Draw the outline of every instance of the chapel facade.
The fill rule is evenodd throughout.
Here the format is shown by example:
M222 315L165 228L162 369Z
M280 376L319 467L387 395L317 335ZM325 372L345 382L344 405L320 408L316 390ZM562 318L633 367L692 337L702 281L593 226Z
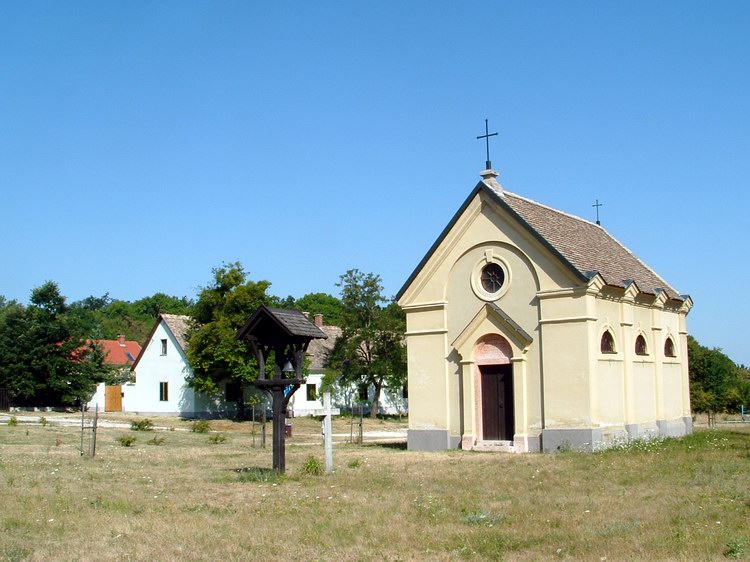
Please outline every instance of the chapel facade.
M409 413L408 448L414 450L462 449L553 452L565 449L594 450L628 439L657 435L678 436L692 432L688 379L686 318L693 301L673 288L597 224L569 215L504 190L497 180L498 173L489 168L396 297L406 314L407 330Z

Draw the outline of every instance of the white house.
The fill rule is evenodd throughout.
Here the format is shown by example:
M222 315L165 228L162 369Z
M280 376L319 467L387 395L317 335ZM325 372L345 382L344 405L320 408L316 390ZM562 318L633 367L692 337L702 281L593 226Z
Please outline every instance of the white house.
M187 334L191 317L167 314L161 314L133 365L131 382L122 385L122 411L143 414L156 414L189 417L219 417L236 415L237 390L232 384L220 383L221 392L214 396L208 396L189 387L187 381L192 373L185 351L188 343ZM322 396L320 391L329 354L341 332L341 328L334 326L324 326L322 315L314 315L314 322L328 337L324 340L311 340L307 352L309 362L306 384L296 391L288 407L293 416L321 415L323 411ZM373 389L359 389L353 385L333 390L333 408L352 410L360 401L372 398ZM380 401L379 413L392 414L406 413L406 402L401 389L392 392L384 387ZM254 389L247 387L245 391L246 400Z
M123 386L122 409L126 412L135 412L142 414L178 415L185 417L200 417L230 415L235 412L234 403L227 403L223 396L213 398L195 391L187 385L187 379L191 372L185 352L190 319L188 316L161 314L132 367L133 376L131 381Z
M314 317L314 324L326 334L327 339L317 339L311 341L307 350L309 361L308 372L305 383L294 395L290 403L290 408L294 416L319 415L323 412L322 398L320 390L324 377L329 355L342 332L341 328L337 326L328 326L323 324L323 315L317 313ZM374 385L360 387L353 385L337 385L332 392L332 405L340 410L357 411L358 405L370 403L374 394ZM379 413L391 415L406 414L408 410L408 402L403 389L391 389L384 387L381 392L379 403Z

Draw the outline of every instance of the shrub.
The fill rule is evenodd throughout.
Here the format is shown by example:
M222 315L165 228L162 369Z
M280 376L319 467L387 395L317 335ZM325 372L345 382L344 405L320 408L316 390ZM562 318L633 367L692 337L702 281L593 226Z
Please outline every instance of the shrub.
M131 422L131 430L136 431L152 431L154 426L152 421L148 418L141 420L136 420Z
M210 429L210 422L207 420L197 420L192 423L191 427L191 431L197 433L207 433Z
M16 426L18 425L18 421L16 416L11 416L8 421L8 426Z
M209 436L208 441L212 444L219 444L223 443L227 441L227 439L226 435L222 434L214 434L216 435Z
M353 459L351 459L346 465L350 468L359 468L362 464L362 463L361 459L357 458Z
M154 436L154 437L146 442L147 444L154 445L161 445L165 442L165 438L161 436L155 435Z
M136 441L136 437L128 435L117 438L117 440L121 445L125 447L129 447L133 445Z
M310 455L302 466L302 473L313 476L319 476L324 473L324 469L320 461L314 456Z
M48 421L45 416L41 416L39 419L39 422L42 427L46 427L48 425Z

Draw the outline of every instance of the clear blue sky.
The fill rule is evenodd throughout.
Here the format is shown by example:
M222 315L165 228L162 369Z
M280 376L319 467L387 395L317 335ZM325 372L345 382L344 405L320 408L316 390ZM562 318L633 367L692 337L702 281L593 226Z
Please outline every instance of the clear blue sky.
M0 4L0 294L26 302L32 288L51 278L71 301L107 293L129 301L160 292L192 298L221 262L241 260L253 279L271 280L273 294L338 293L337 278L351 267L382 275L387 294L395 294L477 181L484 164L484 118L499 135L492 142L492 160L506 189L593 221L595 199L602 201L602 225L677 288L695 299L688 329L705 345L722 347L735 361L750 364L747 333L748 235L750 144L750 2L267 2L7 1Z

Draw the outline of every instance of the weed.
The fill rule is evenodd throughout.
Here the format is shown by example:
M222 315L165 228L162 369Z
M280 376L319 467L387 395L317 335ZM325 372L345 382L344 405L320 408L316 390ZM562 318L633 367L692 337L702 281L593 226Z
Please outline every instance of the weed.
M58 447L61 445L62 441L60 437L61 436L56 436L55 441L55 446Z
M165 442L165 438L163 436L155 435L154 436L154 437L146 442L147 444L154 445L161 445Z
M301 470L305 474L313 476L321 476L324 472L324 468L321 462L314 456L310 455L304 463Z
M135 420L131 422L131 430L136 431L153 431L153 422L148 418L141 420Z
M218 433L213 435L209 436L208 441L209 443L214 444L221 444L226 442L227 440L227 436L223 434Z
M362 462L360 458L355 458L348 461L347 465L348 467L354 469L354 468L358 468L362 466Z
M136 438L133 436L128 435L117 438L117 440L121 445L125 447L129 447L133 445L136 441Z
M249 468L235 469L238 474L237 481L242 482L274 483L278 483L284 481L284 476L275 471L269 469L253 467L247 467Z
M46 427L48 425L48 421L45 416L41 416L38 421L39 421L39 423L42 427Z
M492 526L505 520L508 517L502 513L495 513L483 510L469 511L463 508L461 512L462 514L461 521L468 524L474 524Z
M494 513L491 511L483 510L469 511L465 509L461 509L461 521L470 525L486 525L490 527L505 520L508 516L504 513Z
M210 429L210 422L207 420L195 420L191 425L191 431L197 433L207 433Z
M740 537L736 537L730 540L724 552L724 557L732 559L739 559L744 557L748 550L748 544L746 539Z
M18 425L18 421L16 416L11 416L8 421L8 426L16 426Z

